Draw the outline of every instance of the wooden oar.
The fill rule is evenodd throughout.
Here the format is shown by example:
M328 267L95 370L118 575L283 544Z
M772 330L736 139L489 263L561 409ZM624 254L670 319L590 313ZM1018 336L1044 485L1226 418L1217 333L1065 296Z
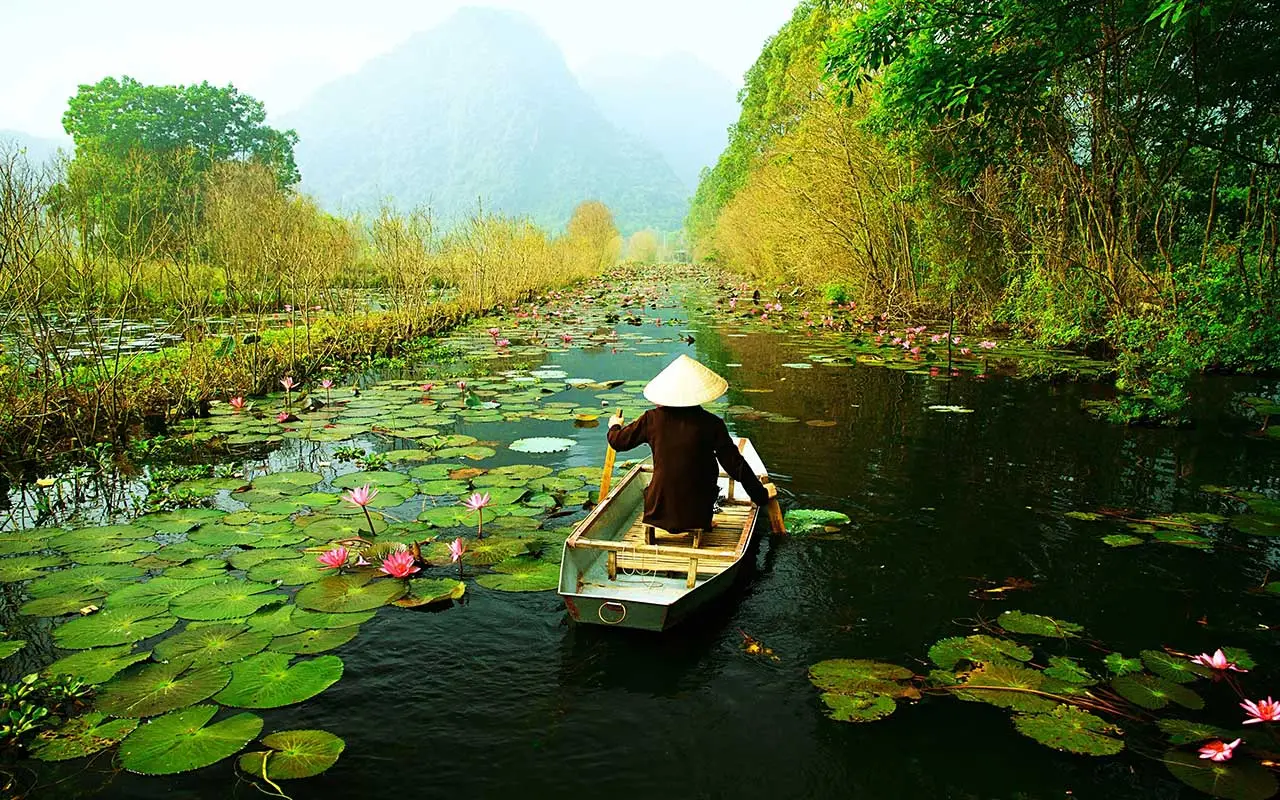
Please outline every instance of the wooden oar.
M600 486L598 501L602 502L608 494L611 483L612 474L616 457L616 453L611 445L607 445L606 454ZM621 411L615 416L622 417Z

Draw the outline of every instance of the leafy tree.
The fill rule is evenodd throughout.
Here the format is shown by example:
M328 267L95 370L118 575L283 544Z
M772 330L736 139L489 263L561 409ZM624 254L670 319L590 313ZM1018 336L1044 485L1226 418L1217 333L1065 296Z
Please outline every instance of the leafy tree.
M216 87L206 82L190 86L151 86L126 76L118 80L110 76L93 85L81 85L63 117L64 129L74 140L78 154L84 147L121 160L136 149L155 154L188 149L194 154L194 168L202 173L220 161L250 161L272 166L281 189L297 184L301 178L292 152L298 138L293 130L280 131L265 125L266 111L262 103L230 86Z

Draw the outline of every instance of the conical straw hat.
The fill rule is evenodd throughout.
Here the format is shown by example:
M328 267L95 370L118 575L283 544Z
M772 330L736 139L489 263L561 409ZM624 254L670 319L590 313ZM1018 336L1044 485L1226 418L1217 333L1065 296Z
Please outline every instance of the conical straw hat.
M685 355L681 355L648 383L644 390L644 396L656 405L672 407L692 407L713 401L725 393L728 387L726 380L697 361Z

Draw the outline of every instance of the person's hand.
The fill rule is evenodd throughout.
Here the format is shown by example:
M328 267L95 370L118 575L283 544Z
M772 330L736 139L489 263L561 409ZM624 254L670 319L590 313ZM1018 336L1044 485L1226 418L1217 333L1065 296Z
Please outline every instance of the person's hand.
M608 427L621 426L623 425L623 418L621 414L617 413L610 417L608 421Z

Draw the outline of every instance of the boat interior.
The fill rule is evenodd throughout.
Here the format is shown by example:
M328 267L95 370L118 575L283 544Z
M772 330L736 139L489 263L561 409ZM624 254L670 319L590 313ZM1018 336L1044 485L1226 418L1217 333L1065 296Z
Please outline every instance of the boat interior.
M652 476L652 464L645 462L630 471L566 542L561 591L581 595L594 595L616 599L642 599L647 602L668 603L725 571L740 559L749 546L759 511L738 484L721 472L719 508L708 531L673 534L642 524L643 494ZM739 439L739 449L757 475L767 473L749 440ZM566 577L575 578L565 587Z

